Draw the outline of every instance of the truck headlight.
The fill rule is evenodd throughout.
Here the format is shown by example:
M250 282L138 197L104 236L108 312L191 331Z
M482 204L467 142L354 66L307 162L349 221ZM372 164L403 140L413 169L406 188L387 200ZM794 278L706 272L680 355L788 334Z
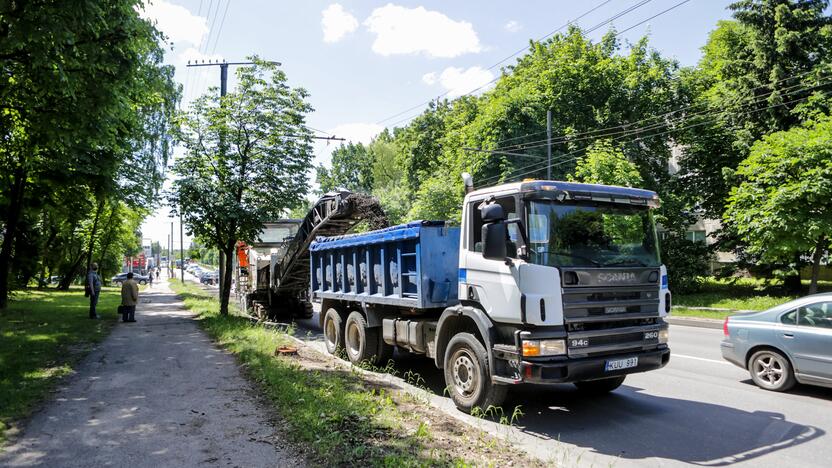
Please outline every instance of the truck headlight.
M522 355L527 357L544 356L561 355L566 354L566 349L565 340L522 340Z
M658 341L659 344L665 344L668 342L669 336L669 329L664 328L666 329L663 329L659 330Z

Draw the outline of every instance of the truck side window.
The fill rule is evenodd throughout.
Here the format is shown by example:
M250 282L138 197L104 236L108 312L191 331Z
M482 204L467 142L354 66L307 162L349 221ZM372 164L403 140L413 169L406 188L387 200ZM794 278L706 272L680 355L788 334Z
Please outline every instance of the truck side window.
M470 207L472 214L472 230L471 242L469 249L476 252L482 252L482 228L483 224L479 207L482 201L472 202ZM507 226L509 237L507 244L507 253L509 257L517 258L517 242L519 235L518 227L515 223ZM498 198L494 201L502 206L506 215L507 219L512 219L517 217L517 206L514 196Z

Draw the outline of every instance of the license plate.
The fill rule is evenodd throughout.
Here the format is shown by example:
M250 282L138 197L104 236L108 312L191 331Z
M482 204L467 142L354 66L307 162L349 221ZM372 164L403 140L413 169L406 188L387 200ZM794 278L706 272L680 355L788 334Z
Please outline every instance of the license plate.
M615 360L610 360L606 361L605 368L606 372L613 371L636 367L638 364L638 357L633 357L631 358Z
M610 307L606 307L604 312L608 314L613 313L623 313L627 311L626 307L622 306L612 306Z

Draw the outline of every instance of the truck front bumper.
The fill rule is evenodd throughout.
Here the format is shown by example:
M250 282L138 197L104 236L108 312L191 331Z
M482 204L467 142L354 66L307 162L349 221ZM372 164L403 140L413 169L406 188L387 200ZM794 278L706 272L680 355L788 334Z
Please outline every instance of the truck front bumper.
M654 370L664 367L669 362L670 350L667 346L653 350L599 357L572 359L565 358L555 361L533 361L524 360L520 362L522 383L540 384L565 383L605 378ZM607 361L631 358L638 357L638 366L625 369L610 371L605 370Z

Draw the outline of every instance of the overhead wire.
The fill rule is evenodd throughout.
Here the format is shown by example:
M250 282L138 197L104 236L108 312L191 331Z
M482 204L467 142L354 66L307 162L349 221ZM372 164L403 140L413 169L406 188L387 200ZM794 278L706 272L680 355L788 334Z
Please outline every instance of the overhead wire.
M513 169L508 176L503 174L486 178L481 181L484 187L496 182L506 182L506 180L532 174L546 168L548 161L542 161ZM706 125L713 124L714 120L705 120L705 121L694 123L677 128L671 128L665 131L648 135L638 136L629 142L632 143L674 132L679 132ZM591 146L591 144L582 148L560 155L554 159L560 159L550 166L555 167L580 159L581 156L572 156L582 153ZM799 98L774 104L751 112L751 114L762 112L778 107L809 99L812 96L806 96ZM720 128L721 131L727 131L739 128L740 122ZM631 133L613 138L611 141L622 140L636 132ZM719 112L726 113L727 109Z
M583 34L587 35L651 2L653 0L641 0L641 1L618 12L608 18L585 30L582 30ZM457 97L457 98L467 96L475 93L499 80L504 75L498 75L486 83ZM426 105L435 100L431 99L400 113L377 122L378 125L390 119ZM393 127L399 124L409 120L421 114L421 110L420 112L398 120L388 126ZM538 41L538 42L570 25L578 19L566 23L562 26ZM680 5L676 5L663 11L644 21L639 24L661 15ZM608 2L607 1L578 17L581 18ZM633 26L615 34L616 37L631 29L636 26ZM514 54L493 65L495 66L516 55ZM451 91L447 91L436 98L437 99L442 98ZM685 3L691 0L685 0L681 3Z

